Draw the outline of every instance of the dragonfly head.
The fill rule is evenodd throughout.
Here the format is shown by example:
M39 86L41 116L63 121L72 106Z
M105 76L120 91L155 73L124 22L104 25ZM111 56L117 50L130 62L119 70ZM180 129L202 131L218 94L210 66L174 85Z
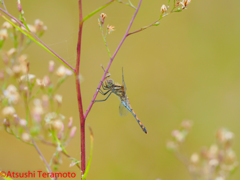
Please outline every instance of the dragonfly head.
M105 85L107 88L111 88L113 85L114 84L112 79L108 79L105 81Z

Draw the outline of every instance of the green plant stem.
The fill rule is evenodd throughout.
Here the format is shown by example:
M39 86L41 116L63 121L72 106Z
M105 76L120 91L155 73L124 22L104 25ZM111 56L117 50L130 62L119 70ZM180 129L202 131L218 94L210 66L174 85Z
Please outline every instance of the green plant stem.
M133 8L136 10L136 8L131 2L130 0L129 3L124 2L120 0L118 0L118 2L124 4Z
M111 54L107 44L106 38L107 34L105 36L103 30L103 26L101 25L101 21L100 23L100 29L102 34L103 40L105 44L105 46L108 52L108 54L111 60Z
M52 147L57 147L57 145L51 142L45 141L42 137L38 137L41 142L47 145L54 146ZM61 151L62 155L63 154L70 159L76 159L74 158L67 153L68 152ZM80 164L76 164L76 166L80 169L82 168L78 165Z
M101 7L97 9L88 15L83 18L82 21L83 22L87 20L88 19L101 10L108 6L116 0L111 0L105 4Z
M40 93L41 89L40 87L37 91L28 101L29 102L32 100Z
M161 19L161 18L157 20L151 24L147 26L145 26L135 31L128 33L127 37L128 36L144 30L150 27L151 27Z
M14 133L10 128L10 132L8 131L6 127L4 127L5 131L9 134L14 136L19 140L24 143L29 144L27 145L32 145L33 147L33 144L27 142L22 140L20 137L15 134Z
M52 50L43 42L33 33L30 30L30 33L37 39L35 39L30 35L23 30L12 22L13 21L8 20L6 17L1 14L0 15L1 17L7 21L21 32L35 42L44 49L56 58L68 68L72 70L74 73L75 71L75 69L63 59L57 54ZM5 14L16 21L20 26L25 27L24 24L23 24L18 20L6 11L5 11L1 8L0 7L0 11L4 12Z
M127 36L140 32L146 29L155 25L155 23L159 22L163 17L165 17L170 14L174 12L178 12L179 11L174 11L175 7L175 5L172 10L168 13L164 14L162 12L158 20L155 21L151 24L147 26L145 26L135 31L128 33L128 35Z

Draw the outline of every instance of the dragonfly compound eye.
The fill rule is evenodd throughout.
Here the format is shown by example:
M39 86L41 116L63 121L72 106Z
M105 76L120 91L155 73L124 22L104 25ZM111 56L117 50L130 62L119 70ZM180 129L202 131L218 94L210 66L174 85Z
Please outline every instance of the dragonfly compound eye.
M107 86L110 87L113 85L113 81L114 80L110 79L108 80L107 81Z

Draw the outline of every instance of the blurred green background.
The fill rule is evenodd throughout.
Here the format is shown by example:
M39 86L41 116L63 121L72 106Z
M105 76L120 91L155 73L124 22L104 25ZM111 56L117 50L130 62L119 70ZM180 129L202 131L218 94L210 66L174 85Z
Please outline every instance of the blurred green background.
M133 108L147 129L149 134L144 134L137 124L132 115L120 118L118 108L120 102L116 96L112 96L106 102L94 104L86 122L92 127L94 134L94 151L88 179L107 180L113 179L118 180L154 180L158 178L162 180L191 180L190 176L186 168L171 153L166 150L166 143L171 137L171 131L179 127L182 120L189 119L195 124L183 147L183 152L188 156L199 151L202 146L208 146L215 142L215 131L220 127L228 127L235 135L234 149L240 158L240 132L240 37L239 9L240 1L236 0L229 2L223 1L193 0L185 11L178 13L174 13L161 20L160 25L128 37L114 60L110 69L111 77L117 82L121 82L121 70L124 66L125 81L128 89L127 93ZM35 19L40 18L49 29L41 39L57 53L68 61L71 65L75 66L78 25L78 1L56 0L22 0L22 5L28 24L33 24ZM84 76L84 81L81 85L83 98L84 112L89 105L103 74L100 64L107 66L109 58L103 42L97 22L99 13L84 23L80 72ZM34 148L26 145L4 131L0 131L0 170L10 170L15 172L45 170L44 165ZM113 54L124 34L134 12L130 7L115 2L101 12L108 14L104 25L114 25L117 30L107 37L111 53ZM136 30L155 21L160 16L160 8L162 4L166 4L167 0L144 0L131 30ZM79 128L78 112L74 76L71 76L59 91L63 96L63 103L62 112L66 117L73 116L75 125ZM37 45L33 44L26 50L31 64L31 72L42 78L48 71L48 62L54 58ZM85 16L108 1L105 0L89 0L83 2L83 12ZM76 137L72 141L67 149L70 155L80 159L80 134L78 130ZM76 167L69 168L70 161L64 157L60 171L64 172L73 171L78 173L77 178L80 179L80 173ZM18 16L16 1L5 1L8 11L16 17ZM48 161L54 152L54 148L38 144ZM87 160L89 156L90 137L87 129L86 136ZM240 179L240 170L228 179L235 180ZM3 47L7 50L11 47L10 43ZM137 5L138 0L132 0L133 4ZM97 98L102 100L100 93ZM0 24L5 22L0 18ZM55 58L55 63L60 64Z

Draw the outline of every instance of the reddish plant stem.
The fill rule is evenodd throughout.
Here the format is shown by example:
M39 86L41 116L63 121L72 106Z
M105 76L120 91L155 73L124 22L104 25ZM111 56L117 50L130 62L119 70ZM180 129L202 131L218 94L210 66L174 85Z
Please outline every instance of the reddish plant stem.
M128 36L134 34L138 32L140 32L148 28L153 26L154 24L158 22L164 17L165 17L170 14L174 12L174 9L178 6L174 6L172 10L168 13L164 15L165 14L161 14L160 18L151 24L147 26L141 28L135 31L128 33L127 37ZM175 0L174 3L175 5Z
M50 51L57 57L68 67L73 71L75 72L75 69L62 58L57 54L49 47L42 41L32 32L30 30L30 32L35 39L36 39L45 47ZM21 26L25 28L24 24L23 24L17 19L10 14L6 11L5 11L1 8L0 7L0 11L4 12L6 15L13 19Z
M128 33L127 36L131 35L135 33L140 32L148 28L153 26L153 25L159 21L158 19L157 21L156 21L149 25L141 28L135 31Z
M80 68L80 61L81 49L82 31L83 26L82 9L82 4L81 0L79 0L79 29L78 36L77 51L77 55L75 72L76 88L78 101L79 115L80 119L81 141L81 166L82 176L85 172L86 165L85 152L85 120L83 112L83 108L82 101L80 85L80 78L79 74Z
M115 52L110 60L109 64L108 65L100 82L95 93L91 102L84 116L85 120L90 111L93 105L98 93L101 86L111 65L115 57L123 43L127 37L130 29L137 14L139 10L140 6L142 2L142 0L139 0L139 2L138 7L137 7L135 12L130 23L124 36L117 48Z
M7 13L7 9L5 5L4 0L1 0L4 8Z

